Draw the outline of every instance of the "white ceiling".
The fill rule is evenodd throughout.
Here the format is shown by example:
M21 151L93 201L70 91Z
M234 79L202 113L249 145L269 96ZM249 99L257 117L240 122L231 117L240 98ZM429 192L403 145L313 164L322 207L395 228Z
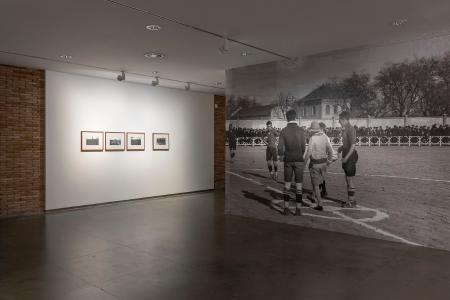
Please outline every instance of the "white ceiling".
M210 87L191 86L193 90L224 94L224 87L215 88L216 82L224 82L226 69L278 60L281 58L231 42L229 54L222 54L217 50L224 43L221 39L148 14L113 4L106 0L0 0L0 63L32 67L111 78L115 78L119 73L88 67L93 66L110 70L124 70L128 72L153 76L153 71L159 71L159 76L183 81L179 83L161 80L162 85L183 89L183 82L201 83ZM194 26L290 57L298 57L348 48L386 44L423 37L432 33L447 34L450 27L450 0L377 0L290 0L268 1L251 0L241 1L192 0L188 1L170 0L158 1L136 0L118 0L119 2ZM166 54L166 58L159 61L146 59L143 55L150 50L160 51ZM139 82L150 82L152 78L128 75L127 80ZM58 62L60 54L68 54L73 56L70 64ZM390 26L391 21L404 18L409 21L402 27ZM150 24L162 25L162 31L150 32L144 28ZM243 51L250 51L252 55L244 57L239 54ZM9 54L3 52L23 54L33 57Z

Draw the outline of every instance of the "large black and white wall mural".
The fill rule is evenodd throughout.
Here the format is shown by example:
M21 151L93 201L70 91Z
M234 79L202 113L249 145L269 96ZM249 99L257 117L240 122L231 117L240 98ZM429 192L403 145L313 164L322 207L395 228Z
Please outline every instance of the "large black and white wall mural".
M410 244L450 250L450 133L450 36L443 35L388 45L350 49L312 56L300 57L295 61L279 61L227 70L226 212L232 214Z

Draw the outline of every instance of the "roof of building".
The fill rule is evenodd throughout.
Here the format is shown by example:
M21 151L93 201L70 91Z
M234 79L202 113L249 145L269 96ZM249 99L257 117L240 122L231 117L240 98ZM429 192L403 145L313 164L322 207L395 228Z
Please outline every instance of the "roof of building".
M244 119L259 118L263 117L270 118L273 108L277 107L277 104L271 104L269 105L259 106L255 106L243 109L236 113L233 117L233 119L237 119L239 116L239 119Z
M304 97L299 100L299 102L305 102L324 99L340 99L339 92L336 87L329 84L322 84Z

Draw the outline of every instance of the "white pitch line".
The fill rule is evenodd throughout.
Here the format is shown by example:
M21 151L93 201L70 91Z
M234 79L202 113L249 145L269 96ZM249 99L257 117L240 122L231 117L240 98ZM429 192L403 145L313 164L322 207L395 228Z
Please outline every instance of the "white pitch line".
M450 183L450 180L439 179L435 179L421 178L407 177L391 175L381 175L375 174L373 175L363 175L365 176L378 177L395 178L403 179L416 180L426 181L441 182Z
M350 217L337 211L334 211L335 214L340 216L344 219L364 227L368 229L372 230L382 235L390 237L401 241L404 243L416 246L422 246L422 245L410 241L403 238L371 225L365 223L361 221Z
M225 171L228 173L241 178L248 181L252 182L260 186L264 186L263 184L257 181L250 178L245 177L236 173L229 171Z
M379 234L396 239L402 242L410 245L421 246L420 244L412 242L408 240L396 235L368 224L360 220L352 218L336 210L330 211L334 214L342 218L341 219L337 218L335 219L348 221L374 231ZM225 172L243 179L254 183L260 186L263 186L276 192L283 193L279 190L265 185L255 180L230 171ZM316 217L324 217L328 219L335 218L331 217L321 216L320 215L304 213L303 215L311 216Z
M426 181L450 183L450 180L440 179L419 178L413 177L408 177L392 175L376 174L363 174L359 176L370 177L375 177L394 178L400 179L415 180ZM258 169L254 168L256 169L241 169L244 171L268 171L265 169ZM339 175L345 175L345 173L339 172L333 172L327 171L328 174ZM304 172L309 173L309 170Z
M441 182L450 183L450 180L438 179L421 178L411 177L398 176L394 175L374 174L363 174L360 176L369 177L375 177L394 178L398 179L417 180L426 181ZM330 174L340 175L344 175L345 173L330 172L326 172Z

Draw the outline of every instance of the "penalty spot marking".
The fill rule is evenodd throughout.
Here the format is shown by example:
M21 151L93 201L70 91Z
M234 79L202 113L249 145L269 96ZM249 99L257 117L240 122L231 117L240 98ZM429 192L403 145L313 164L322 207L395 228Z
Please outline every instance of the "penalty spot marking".
M370 222L379 221L388 217L389 217L386 213L377 211L379 210L363 207L358 205L359 209L365 211L373 211L377 214L372 218L359 219L355 219L340 212L348 209L336 208L337 207L331 208L327 207L326 211L330 211L338 217L323 216L315 214L303 213L303 215L322 218L336 220L344 220L361 226L365 228L373 231L377 233L397 240L410 245L418 246L422 246L422 245L410 241L406 239L366 223L366 222ZM253 183L259 186L265 187L271 190L282 194L283 192L278 189L269 186L265 186L264 184L252 179L230 171L225 172L232 175ZM350 210L358 210L358 208L353 208ZM376 213L379 212L379 214Z

